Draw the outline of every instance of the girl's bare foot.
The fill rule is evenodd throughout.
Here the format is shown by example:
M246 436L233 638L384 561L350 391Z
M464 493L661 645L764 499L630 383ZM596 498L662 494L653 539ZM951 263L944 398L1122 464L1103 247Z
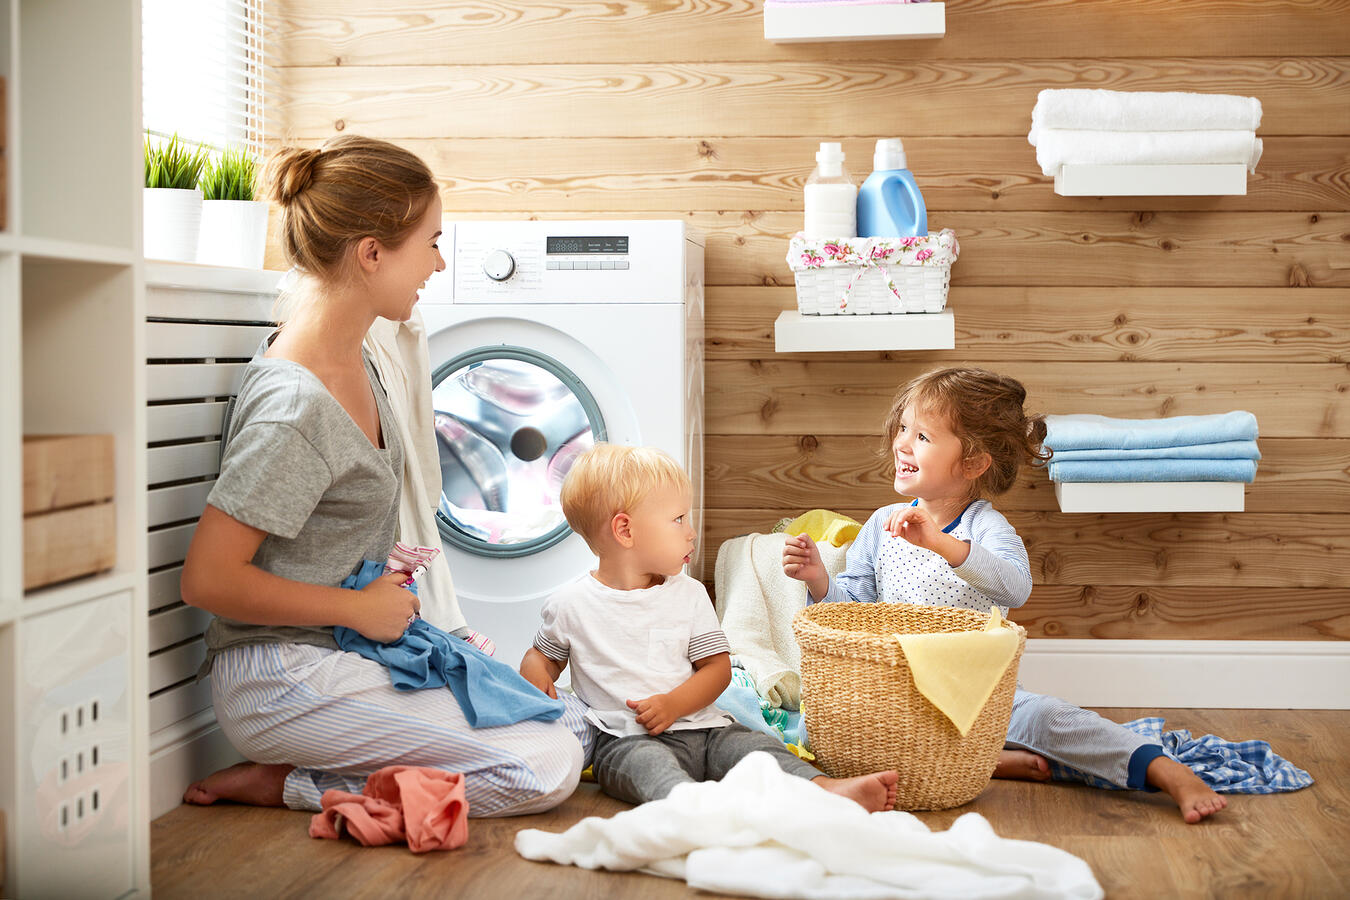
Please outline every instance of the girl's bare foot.
M1147 783L1167 793L1176 801L1185 822L1192 825L1227 807L1227 799L1216 793L1188 767L1165 756L1160 756L1151 761L1146 770Z
M1043 782L1050 780L1051 776L1048 763L1043 757L1026 750L1005 748L1001 751L992 778L1028 780Z
M855 801L870 813L895 809L898 774L894 769L856 777L837 779L822 775L811 780L826 790Z
M267 765L251 762L242 762L216 772L206 778L191 785L183 795L184 803L196 805L209 805L223 799L250 805L284 807L283 794L285 778L295 766L280 764Z

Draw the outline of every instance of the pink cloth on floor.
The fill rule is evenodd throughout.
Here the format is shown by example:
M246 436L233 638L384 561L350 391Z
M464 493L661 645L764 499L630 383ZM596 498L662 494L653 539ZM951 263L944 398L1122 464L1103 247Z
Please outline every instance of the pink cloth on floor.
M346 832L364 846L383 845L405 840L414 853L454 849L466 843L468 836L468 810L463 775L426 767L389 766L370 774L361 795L335 790L326 791L321 798L322 811L312 817L309 830L310 837L336 839Z

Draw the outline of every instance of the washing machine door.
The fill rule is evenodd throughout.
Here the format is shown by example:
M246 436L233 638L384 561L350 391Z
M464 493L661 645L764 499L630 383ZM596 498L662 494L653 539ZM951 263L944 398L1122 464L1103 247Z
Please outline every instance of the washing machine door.
M504 345L474 348L441 364L433 374L434 417L442 479L442 493L437 519L444 540L466 553L495 558L526 557L564 541L570 532L559 502L561 483L576 458L608 435L595 397L577 375L559 361L533 348Z
M560 487L575 458L599 440L636 444L641 438L630 399L605 361L567 332L577 331L576 312L535 311L531 320L444 307L427 313L429 350L434 368L432 397L442 478L442 496L437 517L459 604L470 626L495 640L500 659L517 665L539 628L541 607L548 595L595 567L597 561L584 540L567 526L559 501Z

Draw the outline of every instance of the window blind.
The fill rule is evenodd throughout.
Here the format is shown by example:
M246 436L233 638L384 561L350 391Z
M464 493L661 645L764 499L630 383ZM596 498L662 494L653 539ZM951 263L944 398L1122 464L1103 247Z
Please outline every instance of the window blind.
M233 146L246 148L256 159L262 154L264 113L263 0L142 0L143 116L145 130L153 136L165 137L177 133L182 140L216 149Z

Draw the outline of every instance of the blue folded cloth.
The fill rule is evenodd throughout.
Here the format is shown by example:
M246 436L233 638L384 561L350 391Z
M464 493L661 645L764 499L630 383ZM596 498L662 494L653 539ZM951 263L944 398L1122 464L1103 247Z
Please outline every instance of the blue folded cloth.
M1119 449L1108 448L1098 449L1056 450L1053 457L1055 462L1090 460L1182 459L1243 459L1260 460L1261 455L1255 441L1229 441L1212 443L1158 448Z
M385 644L370 640L354 630L339 626L334 628L334 636L340 648L379 662L389 669L393 686L403 691L448 687L454 695L471 727L478 728L507 725L531 719L547 721L559 718L564 710L562 701L549 698L507 664L485 654L467 642L417 618L397 641ZM339 587L359 590L384 573L384 563L365 559L356 573L344 580Z
M1147 717L1124 723L1124 727L1162 746L1165 755L1189 767L1217 793L1268 794L1298 790L1314 783L1311 775L1274 753L1269 743L1263 740L1229 741L1211 734L1195 739L1188 730L1162 731L1164 719L1160 717ZM1055 780L1078 781L1100 788L1123 789L1119 786L1050 760L1051 774Z
M1063 483L1102 482L1253 482L1256 470L1256 461L1249 459L1148 459L1126 460L1072 460L1060 462L1052 458L1047 468L1050 481Z
M1245 411L1234 411L1224 414L1172 417L1157 419L1120 419L1088 414L1046 416L1048 433L1044 443L1056 451L1090 449L1135 449L1173 447L1234 441L1254 441L1259 437L1255 415Z

